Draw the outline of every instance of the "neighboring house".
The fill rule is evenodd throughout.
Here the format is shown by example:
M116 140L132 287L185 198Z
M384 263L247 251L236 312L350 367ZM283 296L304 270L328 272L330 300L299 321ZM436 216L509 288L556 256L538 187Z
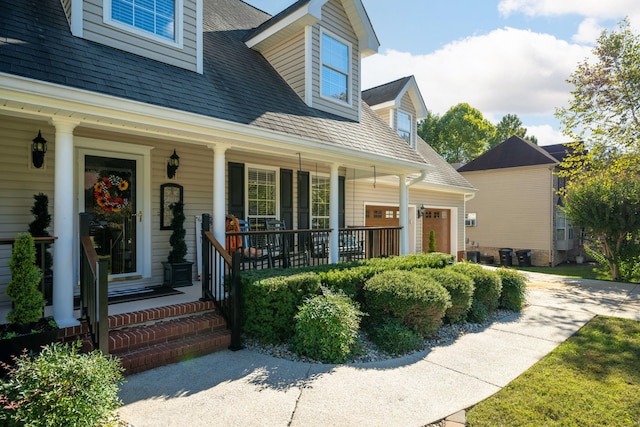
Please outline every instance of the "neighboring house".
M423 250L426 218L443 220L450 235L438 240L449 244L442 250L456 254L464 249L464 202L475 189L416 136L416 121L427 113L412 77L397 93L390 115L361 101L361 58L376 53L379 44L361 0L301 0L273 17L238 0L155 0L147 3L118 0L46 0L34 2L0 1L0 135L4 155L0 159L0 237L11 238L27 229L34 193L48 194L54 222L53 314L61 327L74 325L73 296L78 293L79 247L78 213L90 212L96 215L94 240L99 252L109 258L110 290L159 285L169 246L167 204L183 193L190 261L196 261L196 218L203 213L212 213L214 237L221 242L225 239L225 214L230 212L255 224L271 218L282 218L290 228L368 226L391 215L401 226L401 253ZM9 246L0 247L0 304L9 304L3 292L9 279ZM48 144L42 168L32 165L31 142L40 131ZM330 262L337 262L338 235L331 233ZM166 165L178 156L177 170Z
M459 172L479 190L476 197L467 204L466 230L468 251L479 251L481 255L494 257L494 262L499 263L500 249L513 249L513 265L517 264L517 251L531 251L531 263L536 266L552 266L568 260L574 260L578 247L572 226L558 208L562 203L557 191L562 184L555 173L567 149L562 145L544 146L540 147L516 136L512 136L474 160L459 168Z

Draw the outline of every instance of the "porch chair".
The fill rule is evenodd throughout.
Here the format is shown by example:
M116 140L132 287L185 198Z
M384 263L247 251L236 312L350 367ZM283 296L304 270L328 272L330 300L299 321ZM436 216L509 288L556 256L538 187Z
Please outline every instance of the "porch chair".
M250 235L242 235L242 244L240 248L244 260L252 263L256 269L258 261L268 260L268 253L266 248L260 247L254 243ZM241 219L237 219L239 226L239 231L244 232L250 231L250 226L248 221Z
M293 234L269 233L267 248L270 265L275 268L275 261L280 260L282 268L287 268L293 266L304 266L309 265L309 253L303 248L296 249ZM271 231L286 230L285 220L266 220L265 224L266 230Z

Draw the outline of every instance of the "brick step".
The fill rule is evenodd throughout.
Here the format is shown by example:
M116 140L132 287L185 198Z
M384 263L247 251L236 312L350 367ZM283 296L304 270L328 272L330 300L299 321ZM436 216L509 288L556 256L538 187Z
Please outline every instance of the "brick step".
M129 375L151 369L226 349L229 347L231 338L229 329L211 331L196 335L188 336L180 339L141 348L124 353L115 354L115 356L121 359L123 368L125 369L125 375Z
M171 319L164 319L152 324L131 326L109 331L109 353L114 354L134 350L138 348L151 346L157 344L168 342L190 336L197 335L217 330L226 329L226 323L222 317L213 310L212 311Z
M215 304L211 301L195 301L184 303L165 306L109 316L109 329L111 330L139 324L143 324L169 318L175 318L208 311L215 310Z

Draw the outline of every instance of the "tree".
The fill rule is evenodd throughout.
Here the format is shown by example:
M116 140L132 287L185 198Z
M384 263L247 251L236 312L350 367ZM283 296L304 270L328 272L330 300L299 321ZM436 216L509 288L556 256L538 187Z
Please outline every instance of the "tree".
M489 139L488 149L491 149L512 136L516 136L528 140L537 145L538 142L536 137L527 135L527 129L522 126L522 122L516 114L508 114L503 116L500 122L495 126L495 133L492 138Z

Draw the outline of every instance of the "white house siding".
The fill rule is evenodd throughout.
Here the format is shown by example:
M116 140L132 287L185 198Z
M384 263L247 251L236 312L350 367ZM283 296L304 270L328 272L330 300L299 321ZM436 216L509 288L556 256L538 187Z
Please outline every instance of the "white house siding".
M305 91L305 43L304 30L293 36L284 42L277 45L262 53L276 70L302 99L304 99Z
M537 265L549 265L552 248L553 222L553 201L552 174L547 165L527 167L468 172L461 173L473 186L479 190L474 199L467 202L467 212L477 214L476 227L466 227L466 232L469 243L468 249L474 249L477 242L477 250L497 257L499 248L532 249L532 264Z
M312 92L313 106L318 109L340 115L352 120L359 120L360 94L360 55L357 37L352 27L348 17L340 1L336 0L329 0L322 8L322 21L313 26L312 37L313 41L312 64L313 71ZM326 29L331 33L345 40L351 44L351 72L350 105L321 97L320 68L320 28Z
M103 18L103 0L84 0L83 38L125 51L196 72L197 63L196 4L195 0L184 0L183 15L183 45L182 49L172 46L105 24Z

